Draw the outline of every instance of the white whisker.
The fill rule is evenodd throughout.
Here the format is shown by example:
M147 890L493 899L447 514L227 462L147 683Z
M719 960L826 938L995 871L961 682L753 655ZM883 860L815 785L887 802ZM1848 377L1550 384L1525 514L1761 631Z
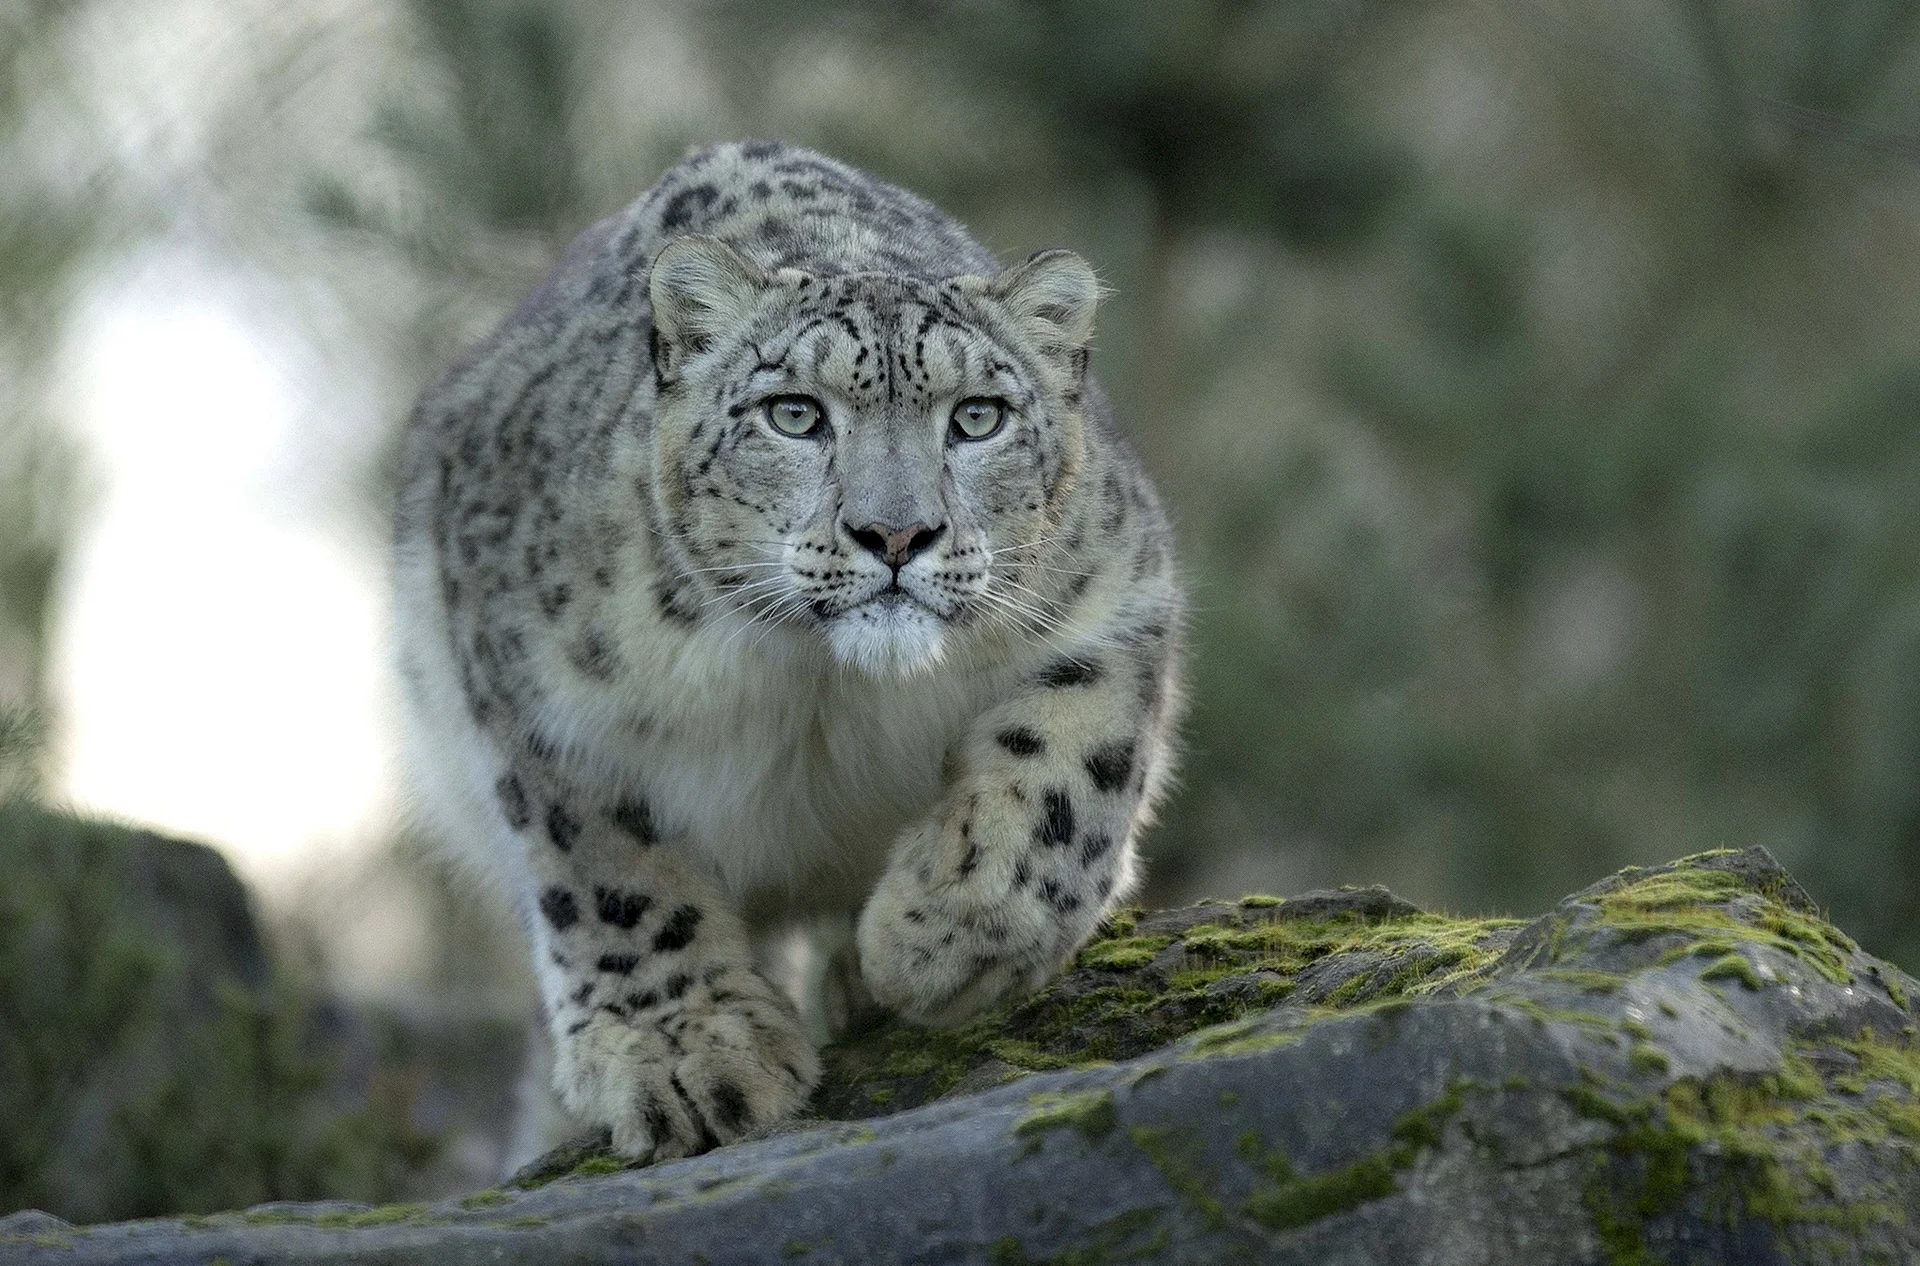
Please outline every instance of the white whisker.
M707 567L684 569L678 573L683 576L687 576L717 572L732 571L750 568L777 568L786 566L784 560L754 560Z

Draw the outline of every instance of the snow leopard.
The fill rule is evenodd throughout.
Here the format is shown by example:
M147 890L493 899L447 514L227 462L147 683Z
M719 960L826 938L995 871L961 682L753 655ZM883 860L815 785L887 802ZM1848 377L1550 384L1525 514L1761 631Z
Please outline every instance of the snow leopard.
M551 1047L552 1088L572 1121L643 1161L692 1155L803 1113L820 1074L819 1046L851 1010L882 1007L915 1024L950 1025L1045 985L1137 882L1137 841L1169 776L1179 715L1183 599L1166 515L1088 366L1100 281L1080 254L1046 249L1009 268L934 205L838 161L782 142L746 141L693 150L626 210L584 231L532 295L422 394L403 432L394 560L396 635L415 799L435 835L503 891L524 928ZM798 929L812 937L812 971L797 991L774 983L766 947Z

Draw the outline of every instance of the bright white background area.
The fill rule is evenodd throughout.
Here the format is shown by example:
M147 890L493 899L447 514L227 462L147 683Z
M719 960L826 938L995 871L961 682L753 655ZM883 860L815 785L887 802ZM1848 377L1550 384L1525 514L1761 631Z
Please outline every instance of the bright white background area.
M385 672L383 543L371 526L340 512L352 466L379 437L374 408L312 394L298 336L274 318L266 286L185 251L153 255L97 291L69 348L70 418L93 475L92 504L62 580L53 650L54 790L74 804L218 844L269 903L288 900L318 870L352 865L392 835L395 805L390 686Z

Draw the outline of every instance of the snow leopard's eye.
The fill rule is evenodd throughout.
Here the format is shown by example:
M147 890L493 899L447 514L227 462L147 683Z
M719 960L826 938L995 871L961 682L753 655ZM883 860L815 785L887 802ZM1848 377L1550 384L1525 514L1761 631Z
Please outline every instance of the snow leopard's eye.
M987 398L969 398L956 405L951 417L951 427L956 437L971 440L985 439L999 430L1004 420L1006 407L1003 401Z
M824 417L824 411L819 401L807 396L792 395L775 397L767 401L764 406L769 424L782 434L798 437L808 435L818 429Z

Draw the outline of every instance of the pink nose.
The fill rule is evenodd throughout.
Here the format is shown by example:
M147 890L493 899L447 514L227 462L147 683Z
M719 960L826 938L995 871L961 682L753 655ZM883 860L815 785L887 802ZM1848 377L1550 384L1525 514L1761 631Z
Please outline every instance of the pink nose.
M932 544L944 530L944 526L938 527L918 523L904 527L875 522L861 527L847 526L852 538L896 571Z

